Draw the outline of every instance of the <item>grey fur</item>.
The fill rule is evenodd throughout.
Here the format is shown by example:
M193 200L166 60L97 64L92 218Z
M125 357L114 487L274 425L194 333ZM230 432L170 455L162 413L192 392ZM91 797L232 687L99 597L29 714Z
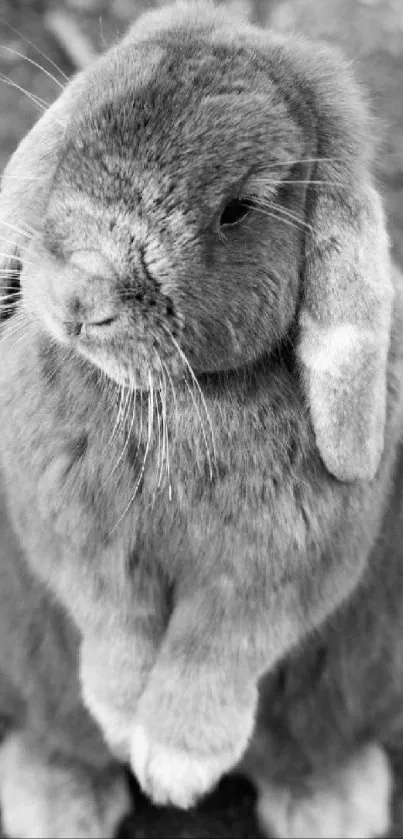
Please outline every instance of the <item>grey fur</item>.
M179 6L145 16L126 38L73 84L30 134L9 165L0 199L0 222L9 220L10 252L27 261L21 275L22 301L2 328L0 377L1 465L9 515L22 552L12 536L2 567L1 611L2 665L9 690L17 692L30 726L65 744L67 715L78 714L98 755L97 735L79 702L74 662L78 647L83 698L117 757L129 758L142 786L158 802L187 807L244 757L244 771L283 780L338 763L363 740L379 739L388 728L401 686L399 549L401 541L400 506L403 347L401 277L390 268L382 206L372 180L371 122L361 95L339 55L296 38L281 38L234 21L211 5ZM216 224L225 202L240 194L259 202L273 194L269 179L284 180L275 218L256 209L240 224L220 235ZM64 654L49 652L55 676L50 686L39 681L43 652L26 653L33 626L45 634L43 643ZM135 378L138 389L117 419L121 381ZM42 172L39 189L15 186L14 172ZM192 389L179 347L185 352L198 377L205 402ZM92 324L91 340L72 334L77 311ZM156 428L165 403L169 457ZM379 696L372 672L380 665L388 671ZM309 676L323 650L326 658L314 686ZM22 244L31 224L37 229L25 251ZM102 324L111 313L117 319L106 333ZM23 617L14 593L23 587ZM367 684L373 688L373 706L366 697ZM49 717L49 690L56 693Z

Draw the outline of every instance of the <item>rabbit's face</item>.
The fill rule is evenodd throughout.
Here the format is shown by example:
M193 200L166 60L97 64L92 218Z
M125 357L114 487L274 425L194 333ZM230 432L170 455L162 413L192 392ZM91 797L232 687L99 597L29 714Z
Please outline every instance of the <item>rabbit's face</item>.
M6 170L0 202L0 220L10 238L5 277L14 274L14 254L27 254L21 280L24 307L48 333L115 379L144 389L158 387L165 376L182 376L190 363L196 374L239 369L266 355L284 339L295 362L293 368L304 403L309 408L318 448L327 469L340 480L374 478L383 451L386 408L386 377L393 295L384 211L372 177L373 138L368 109L342 58L331 51L296 37L280 37L234 20L218 7L195 0L146 14L126 38L85 74L77 76L23 142Z
M250 363L268 351L285 335L295 311L301 255L303 251L305 188L310 143L250 49L207 45L188 38L188 43L158 47L123 44L90 73L81 99L77 102L52 188L41 235L32 243L41 270L30 267L21 277L26 302L56 339L71 346L119 382L132 381L145 388L156 382L165 365L174 376L180 373L186 357L196 372L226 370Z

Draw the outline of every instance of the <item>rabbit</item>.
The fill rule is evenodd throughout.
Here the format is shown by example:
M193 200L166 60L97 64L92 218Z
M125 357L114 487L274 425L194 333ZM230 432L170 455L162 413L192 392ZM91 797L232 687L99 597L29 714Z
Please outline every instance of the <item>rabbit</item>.
M156 804L190 808L228 772L241 770L257 785L257 813L265 835L367 837L384 835L390 826L393 779L386 747L398 730L403 689L400 548L402 539L403 315L402 276L391 262L383 202L374 177L376 127L364 94L343 57L324 45L259 29L209 2L194 0L144 14L113 48L76 76L19 146L3 175L0 214L3 242L0 389L0 461L6 534L2 548L1 666L9 731L0 752L0 796L5 827L10 836L110 836L129 805L121 766L128 762L142 788Z

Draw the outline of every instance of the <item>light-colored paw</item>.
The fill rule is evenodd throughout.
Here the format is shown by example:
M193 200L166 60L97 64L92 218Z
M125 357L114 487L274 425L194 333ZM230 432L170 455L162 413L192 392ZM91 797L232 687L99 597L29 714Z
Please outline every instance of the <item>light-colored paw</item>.
M390 828L391 814L392 775L387 755L381 747L375 744L370 744L345 765L326 777L316 778L309 783L303 794L295 795L290 789L261 784L258 802L258 817L263 830L269 836L276 836L282 839L370 839L384 836Z
M124 773L118 768L91 775L83 767L48 762L39 751L20 734L16 733L7 739L0 749L0 799L3 831L11 839L80 839L108 839L114 836L121 821L131 808L131 801Z
M131 753L131 762L132 768L144 792L158 805L172 805L184 809L190 808L217 783L221 776L233 766L239 758L238 754L226 754L207 757L193 752L167 747L153 740L142 725L136 725L132 730Z

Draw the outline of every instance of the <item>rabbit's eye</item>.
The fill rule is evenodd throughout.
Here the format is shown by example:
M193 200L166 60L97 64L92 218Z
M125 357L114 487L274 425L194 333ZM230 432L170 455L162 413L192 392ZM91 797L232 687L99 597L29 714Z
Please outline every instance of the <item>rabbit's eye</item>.
M222 213L220 219L220 227L234 226L242 222L250 212L252 209L252 201L245 199L234 199L227 204Z

